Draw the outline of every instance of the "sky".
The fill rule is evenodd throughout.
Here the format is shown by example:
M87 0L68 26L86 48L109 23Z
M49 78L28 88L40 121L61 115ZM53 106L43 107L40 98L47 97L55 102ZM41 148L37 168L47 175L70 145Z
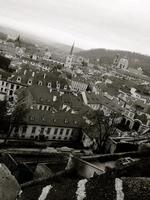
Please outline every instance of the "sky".
M71 45L75 41L76 46L85 49L97 48L118 49L138 52L150 55L150 0L0 0L0 25L9 27L25 33L30 34L35 37L39 37L43 40L47 42L51 40Z

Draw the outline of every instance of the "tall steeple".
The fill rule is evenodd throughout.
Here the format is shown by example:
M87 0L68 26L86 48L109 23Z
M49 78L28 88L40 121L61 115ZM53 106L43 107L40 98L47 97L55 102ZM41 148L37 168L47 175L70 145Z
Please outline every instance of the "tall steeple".
M75 42L74 41L70 51L70 55L74 54L73 53L74 47Z
M71 70L72 66L73 57L74 43L76 42L73 42L73 44L71 48L70 52L66 59L65 66L66 68L70 68Z
M15 40L15 45L20 47L20 43L21 43L20 39L20 35L18 35L18 36Z

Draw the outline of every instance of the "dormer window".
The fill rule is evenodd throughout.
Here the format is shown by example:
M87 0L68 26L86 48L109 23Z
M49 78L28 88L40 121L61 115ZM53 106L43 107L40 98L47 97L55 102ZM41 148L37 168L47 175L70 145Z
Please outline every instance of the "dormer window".
M32 80L30 78L28 81L28 85L32 85Z
M65 85L64 88L65 91L67 89L67 85Z
M39 81L38 84L40 86L42 86L42 81Z
M58 88L56 89L60 89L60 84L58 82L56 87Z
M21 81L21 77L18 77L17 80L18 83L22 82Z
M30 120L34 120L34 117L32 116L30 116Z
M66 120L65 118L65 124L69 123L68 122L67 118Z
M40 101L43 101L43 99L44 98L40 97Z
M49 88L51 88L51 82L49 82L47 86Z
M46 118L42 117L42 121L45 121L45 119Z

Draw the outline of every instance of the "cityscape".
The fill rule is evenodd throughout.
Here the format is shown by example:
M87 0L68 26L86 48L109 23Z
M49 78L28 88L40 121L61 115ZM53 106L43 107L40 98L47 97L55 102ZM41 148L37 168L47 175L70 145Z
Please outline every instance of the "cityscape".
M99 47L100 48L84 49L76 46L76 40L72 41L71 45L58 43L52 45L48 42L27 38L20 31L8 31L0 27L0 200L105 200L150 200L150 159L150 75L149 71L150 61L150 56L125 50L111 50Z

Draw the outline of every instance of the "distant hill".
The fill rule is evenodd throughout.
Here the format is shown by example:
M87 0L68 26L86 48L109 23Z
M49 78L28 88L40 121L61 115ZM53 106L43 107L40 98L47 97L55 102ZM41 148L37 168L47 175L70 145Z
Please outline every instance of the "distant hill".
M138 53L127 51L116 50L98 49L90 49L92 50L87 50L78 52L76 55L91 59L90 60L92 64L93 63L97 63L97 59L101 60L99 62L103 65L112 65L114 59L117 54L119 54L120 58L126 56L128 56L127 57L129 61L129 67L135 68L142 67L145 73L148 73L150 76L150 56L144 55Z

